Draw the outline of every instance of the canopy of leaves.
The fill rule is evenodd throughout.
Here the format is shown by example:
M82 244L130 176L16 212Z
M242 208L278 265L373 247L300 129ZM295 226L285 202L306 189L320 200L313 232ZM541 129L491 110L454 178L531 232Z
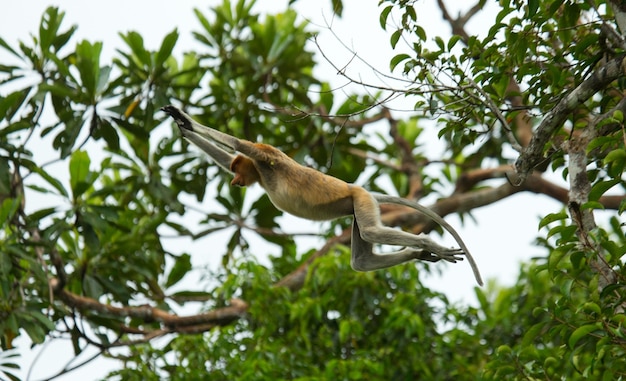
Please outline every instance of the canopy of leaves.
M316 57L309 42L315 31L291 9L271 16L252 12L253 0L226 1L208 11L194 10L200 28L193 35L201 48L178 57L173 53L180 34L175 30L165 34L158 49L149 50L138 32L121 33L123 44L110 62L102 62L102 42L74 41L75 26L66 26L62 9L48 7L34 36L14 46L0 37L0 48L19 64L0 64L0 345L0 378L18 379L14 341L25 334L35 346L58 337L70 341L77 356L90 346L121 362L110 376L125 380L194 379L496 379L618 379L626 377L625 238L621 214L626 206L624 191L626 99L624 93L626 11L618 1L501 1L485 35L472 35L465 25L488 4L482 0L455 18L441 0L438 7L452 29L452 37L437 36L420 24L418 1L381 0L380 20L398 54L388 59L402 88L371 86L366 93L337 96L323 80L312 76ZM350 219L335 220L319 238L327 241L308 251L280 227L280 214L265 197L228 186L229 177L188 146L158 108L175 103L206 125L217 126L232 135L274 145L302 163L375 191L382 191L375 179L387 179L392 191L412 200L434 194L436 213L469 215L472 210L521 192L532 192L561 201L564 209L544 212L537 242L546 255L522 266L515 286L475 289L478 306L458 306L420 284L424 264L408 264L370 273L355 273L349 266ZM436 228L422 216L400 208L383 207L383 222L419 234ZM421 118L436 116L439 136L448 148L445 157L429 157L422 138ZM383 103L389 95L403 94L415 104L413 112L393 116ZM251 236L279 247L265 267L256 259L268 253L250 242ZM39 159L34 136L41 137L55 157L51 162ZM196 255L222 259L218 269L197 268ZM200 241L205 247L202 253L190 252L182 242ZM384 131L369 137L362 129L378 121ZM226 238L224 246L208 244L218 231ZM215 200L210 211L198 206L206 199ZM338 13L344 10L340 1L332 1ZM596 223L601 208L608 218ZM151 343L156 337L166 337L159 346Z

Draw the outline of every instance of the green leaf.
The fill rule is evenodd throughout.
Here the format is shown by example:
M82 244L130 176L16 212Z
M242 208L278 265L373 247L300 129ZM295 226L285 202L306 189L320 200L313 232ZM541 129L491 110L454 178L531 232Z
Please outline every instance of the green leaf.
M48 7L45 12L41 20L39 30L39 41L41 48L42 52L48 52L51 45L54 40L57 36L58 31L61 23L64 17L64 12L59 12L58 8L54 7Z
M155 65L159 69L169 57L170 57L174 47L178 39L179 35L176 29L171 32L164 38L160 48L156 56Z
M44 83L39 86L39 93L43 93L48 92L55 96L72 99L77 95L76 90L67 86L61 84L53 83Z
M381 13L380 16L379 21L381 26L383 30L386 30L387 20L388 17L393 7L394 6L390 5L386 7L385 7Z
M76 52L76 67L78 68L80 75L82 84L91 104L94 104L97 94L96 90L100 81L100 56L102 49L102 44L100 41L93 44L87 41L83 41L77 45Z
M4 39L0 38L0 46L2 47L11 53L18 58L23 59L23 57L16 51L7 43L6 43Z
M3 224L7 222L12 220L19 207L21 203L20 199L16 198L12 198L6 197L0 204L0 224Z
M4 157L0 157L0 197L4 197L11 194L11 189L12 187L11 182L12 176L12 172L10 168L8 159Z
M7 376L11 381L20 381L20 378L16 376L16 375L12 373L7 371L8 370L1 370L3 374Z
M287 47L293 42L293 38L290 34L286 36L281 34L277 34L273 40L271 46L267 55L267 61L271 64L278 60L281 56Z
M448 42L447 49L448 47L448 51L451 51L457 43L461 40L461 36L457 35L453 35Z
M532 345L535 340L545 328L546 323L542 322L534 325L524 333L521 343L522 347L525 347L529 345Z
M392 48L395 48L399 40L402 35L403 31L403 29L397 29L392 35L390 39L390 41Z
M52 42L52 46L54 47L55 51L57 51L66 44L77 29L77 25L72 25L67 31L60 34L56 36Z
M69 196L66 189L60 181L55 177L51 175L45 170L33 162L27 161L22 161L22 165L28 168L31 172L36 173L42 177L45 181L56 189L62 196L67 197Z
M580 308L584 311L598 315L602 314L601 313L601 309L600 307L597 303L591 302L587 302Z
M330 113L332 109L334 101L334 93L331 88L328 82L323 82L320 89L319 100L320 104L324 106L325 113Z
M579 327L573 332L569 338L568 343L569 346L572 350L580 340L591 333L602 328L600 323L592 323L594 324L589 324Z
M559 264L564 257L566 253L562 250L557 250L559 249L552 251L548 257L548 267L551 273L555 273L556 270L557 272L558 266Z
M587 266L585 253L582 251L574 251L570 256L570 262L575 270L584 270Z
M0 97L0 118L8 121L12 119L15 114L27 98L31 90L30 88L25 88L25 89L16 91L10 94L5 97Z
M342 16L343 8L343 0L331 0L331 3L333 7L333 11L336 15L340 17Z
M595 138L587 145L586 152L589 153L598 147L601 151L602 150L612 147L616 144L618 144L618 142L614 136L601 136L596 138Z
M551 213L546 216L546 217L542 218L539 224L538 229L540 229L544 227L553 222L558 221L564 220L568 217L566 212L562 211L563 212L555 213Z
M604 160L605 166L608 166L608 171L609 175L616 178L621 176L626 166L626 149L620 148L612 151L607 154Z
M432 97L429 101L429 109L430 113L434 116L436 113L439 107L439 102L437 99L433 98Z
M177 258L175 263L173 267L168 276L165 286L170 287L178 282L192 269L191 258L189 254L183 254Z
M27 312L29 313L29 317L32 318L37 321L44 327L48 330L51 331L55 329L56 327L54 322L50 320L50 318L39 311L31 309Z
M436 43L440 50L440 51L444 51L445 49L445 44L443 40L440 36L436 36L434 39L435 43Z
M614 161L624 161L626 158L626 152L623 148L619 148L608 153L604 160L605 165Z
M540 0L528 0L528 18L532 18L537 12L538 8L539 8Z
M391 59L390 66L390 70L393 71L398 64L405 60L410 59L410 56L407 54L403 53L395 56Z
M109 84L109 82L110 74L112 70L111 66L107 66L100 67L99 69L100 75L99 75L95 91L96 94L99 95L104 91Z
M76 151L71 156L69 165L70 175L70 184L73 194L74 199L78 198L86 190L90 184L88 180L90 173L89 167L90 165L90 158L86 151Z
M474 289L476 297L479 303L480 308L484 311L489 311L490 305L490 303L486 294L483 290L479 288Z
M137 32L132 31L125 34L119 34L131 49L133 56L136 60L135 64L137 64L140 68L151 67L151 57L149 52L145 49L143 37Z
M90 274L85 274L82 279L83 291L87 296L95 298L100 296L103 294L104 290L102 286L95 277Z
M56 212L57 208L58 207L51 207L49 208L45 208L32 213L29 216L30 219L35 221L39 221L48 216Z
M425 29L418 25L416 25L415 28L415 33L421 41L426 41L427 37L427 35Z
M347 319L342 319L339 324L339 342L341 343L345 343L349 337L351 333L351 325L349 320Z
M624 115L622 111L621 110L617 110L612 114L613 118L620 122L623 122L624 120Z
M604 210L605 208L603 204L598 201L588 201L582 205L581 209L600 210Z
M23 316L23 314L20 318L21 326L20 328L24 330L28 335L33 342L38 344L43 343L46 337L47 331L44 331L40 325L32 321L32 317L28 316Z
M169 298L179 303L187 301L204 301L208 300L212 298L212 294L210 292L200 291L181 291L169 295Z

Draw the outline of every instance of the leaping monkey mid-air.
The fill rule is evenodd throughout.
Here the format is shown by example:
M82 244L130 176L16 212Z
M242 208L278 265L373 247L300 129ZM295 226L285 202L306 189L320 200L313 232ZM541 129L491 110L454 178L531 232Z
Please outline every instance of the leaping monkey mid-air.
M478 268L465 244L456 231L442 218L431 210L417 203L401 198L371 193L363 188L301 165L279 150L269 145L242 140L196 122L191 117L172 105L161 108L175 120L183 136L210 156L218 165L235 175L230 185L248 186L258 182L267 193L271 201L278 209L299 217L314 220L331 220L344 216L353 215L351 267L358 271L369 271L390 267L412 260L421 260L436 262L442 259L454 263L467 257L479 285L483 284ZM383 226L380 219L379 202L396 204L410 207L426 215L445 228L456 240L461 248L449 248L441 246L424 234L416 235L389 227ZM391 253L379 254L373 252L374 243L401 246L405 248Z

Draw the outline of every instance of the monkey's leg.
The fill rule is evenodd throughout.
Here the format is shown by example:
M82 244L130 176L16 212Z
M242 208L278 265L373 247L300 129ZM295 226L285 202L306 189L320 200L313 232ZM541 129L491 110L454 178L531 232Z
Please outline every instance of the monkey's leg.
M483 285L482 278L478 266L473 258L464 242L456 230L440 216L426 207L419 204L419 203L391 196L378 194L373 194L374 198L379 202L396 204L410 207L424 214L443 227L453 236L461 248L464 256L467 258L474 274L476 280L479 285Z
M171 116L177 124L181 131L185 137L191 132L202 137L203 138L214 142L224 150L237 151L241 141L237 138L201 124L192 119L189 115L172 105L168 105L161 108L161 110Z
M253 159L264 160L268 160L266 152L257 148L254 143L231 136L215 129L198 123L187 114L174 106L170 105L160 108L165 112L172 117L177 124L183 136L202 149L208 154L215 158L218 163L228 169L229 165L223 165L227 159L225 154L238 151ZM210 150L212 146L216 146L220 151L217 158Z
M230 168L231 164L235 157L235 156L225 151L213 143L205 139L201 136L196 134L193 132L187 132L184 136L187 140L210 156L218 165L227 171L232 173Z
M362 239L360 230L356 219L353 219L351 251L351 265L354 270L359 271L370 271L389 267L415 259L436 262L442 259L431 253L424 250L418 250L411 248L405 248L399 251L382 254L373 253L373 244Z
M362 188L356 188L353 192L354 215L360 232L360 237L366 242L400 246L404 246L410 248L417 248L424 250L450 262L455 262L463 259L460 256L464 254L464 250L457 248L448 248L438 244L424 234L416 235L391 228L383 226L380 220L379 206L374 197Z

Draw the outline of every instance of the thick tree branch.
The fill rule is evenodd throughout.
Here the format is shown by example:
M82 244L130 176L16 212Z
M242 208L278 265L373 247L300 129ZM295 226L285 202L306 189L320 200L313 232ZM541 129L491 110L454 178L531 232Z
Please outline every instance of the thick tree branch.
M292 272L284 277L275 284L276 287L286 287L293 291L297 291L303 286L310 267L315 260L320 257L327 254L336 244L348 244L350 241L351 229L345 229L340 236L336 236L328 240L324 246L312 255L296 269Z
M590 237L591 232L597 227L592 210L581 207L588 201L588 197L591 190L591 185L587 173L586 141L583 139L575 139L568 142L567 146L570 159L569 162L569 171L570 187L568 208L572 219L578 227L577 234L580 242L587 252L596 253L590 260L590 266L600 275L598 285L598 290L600 291L610 284L615 283L617 276L608 263L606 262L603 249L595 243L594 239Z
M437 0L437 3L442 12L443 17L450 25L452 29L452 33L456 35L461 36L463 40L467 41L470 38L465 29L465 26L470 19L482 9L485 3L485 0L481 0L476 3L465 15L459 15L459 17L455 18L452 17L447 9L443 0Z
M615 19L618 26L620 30L622 36L626 35L626 4L622 1L613 0L609 0L609 3L615 15Z
M104 315L110 315L122 318L126 317L139 319L146 322L158 322L178 332L193 331L198 331L194 328L202 327L202 330L207 330L217 326L221 326L229 324L245 315L248 308L248 304L238 299L231 300L231 306L219 308L205 313L187 316L178 316L157 308L148 305L140 306L134 306L118 307L102 303L95 299L78 295L71 292L64 288L58 288L59 280L53 277L49 282L52 289L56 290L56 295L67 305L80 311L87 312L85 311L95 312Z
M422 196L423 188L422 175L421 177L419 166L414 157L411 146L400 134L398 130L398 122L392 116L390 112L386 107L383 111L390 126L390 134L394 141L394 143L400 151L402 164L401 169L404 172L408 179L409 187L407 198L412 199L418 199Z
M514 194L524 191L546 195L566 205L569 201L568 190L545 179L539 174L532 174L520 185L512 185L508 181L499 186L486 188L475 191L468 191L477 183L484 180L496 178L503 178L507 175L514 175L511 166L502 166L491 169L481 169L469 172L459 179L455 193L451 196L440 200L429 207L441 216L445 216L452 213L460 213L467 212L480 207L492 204ZM383 223L390 226L411 226L412 233L428 232L435 228L436 224L423 215L403 206L389 206L381 218ZM618 209L622 201L626 198L626 194L616 196L603 196L598 201L607 209ZM459 188L468 190L462 193L458 192Z
M545 116L536 130L528 146L524 150L517 160L515 166L518 173L524 179L540 163L545 159L543 154L546 144L557 130L561 128L567 117L592 96L615 80L625 75L625 56L620 56L609 61L603 66L594 71L592 75L584 81L568 94Z

